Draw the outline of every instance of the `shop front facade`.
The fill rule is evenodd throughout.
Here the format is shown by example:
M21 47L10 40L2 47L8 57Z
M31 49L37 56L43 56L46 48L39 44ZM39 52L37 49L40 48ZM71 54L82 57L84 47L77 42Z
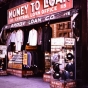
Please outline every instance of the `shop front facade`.
M20 1L15 1L10 3L9 8L7 11L7 25L6 25L1 29L5 32L2 33L3 36L1 37L3 41L2 45L3 44L7 45L7 71L11 74L23 77L25 76L36 75L41 73L44 74L44 73L48 74L51 70L52 66L57 65L56 61L57 62L59 62L60 72L61 70L63 74L62 74L57 71L58 70L53 68L54 72L57 72L52 75L55 79L59 79L59 78L63 80L70 79L77 80L77 79L82 81L86 84L86 77L82 74L86 74L87 70L85 71L84 69L87 65L86 59L85 52L85 50L87 54L86 48L87 40L83 38L87 36L85 35L86 31L83 30L85 21L85 16L83 16L84 7L83 9L82 7L82 1L70 0L42 0L44 1L38 0L31 0L30 2L22 1L18 0ZM72 69L68 69L68 68L69 63L70 65L71 63ZM53 61L53 56L57 56L59 57L54 60ZM64 72L68 72L69 76L65 75ZM61 74L61 77L57 76L57 74ZM71 58L69 58L69 53L70 55ZM65 53L62 55L63 51ZM86 2L84 1L83 1L84 4Z

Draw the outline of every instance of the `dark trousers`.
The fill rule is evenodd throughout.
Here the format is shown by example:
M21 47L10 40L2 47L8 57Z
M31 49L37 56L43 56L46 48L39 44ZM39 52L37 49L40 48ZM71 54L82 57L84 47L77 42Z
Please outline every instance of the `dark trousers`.
M12 42L10 43L11 47L11 51L15 51L15 42Z

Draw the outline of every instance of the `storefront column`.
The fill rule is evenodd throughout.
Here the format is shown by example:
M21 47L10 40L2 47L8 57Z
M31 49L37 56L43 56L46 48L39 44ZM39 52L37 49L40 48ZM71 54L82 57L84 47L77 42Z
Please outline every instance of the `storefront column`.
M88 8L87 10L88 6L88 0L81 0L82 14L82 33L81 38L82 36L82 43L81 41L82 47L82 82L84 85L88 84Z

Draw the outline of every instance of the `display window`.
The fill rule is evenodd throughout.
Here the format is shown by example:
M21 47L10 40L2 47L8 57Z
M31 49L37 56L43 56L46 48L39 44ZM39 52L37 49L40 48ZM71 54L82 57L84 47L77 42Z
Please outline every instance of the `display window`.
M75 55L73 47L75 46L74 42L75 42L73 38L72 37L71 21L64 21L62 22L57 22L55 23L51 22L47 22L40 24L34 26L36 27L31 26L20 28L18 28L6 30L7 35L7 41L6 41L8 56L8 70L12 69L16 70L11 74L17 74L21 76L25 76L34 75L39 74L37 73L41 72L44 74L48 75L51 80L59 80L57 81L64 80L62 81L70 79L74 80L75 78ZM18 72L19 70L20 72L20 73Z
M50 82L50 84L51 88L55 87L53 86L62 87L71 87L69 86L75 87L76 85L75 78L76 80L76 56L75 52L76 52L75 42L75 38L71 37L73 36L72 34L71 23L70 21L67 21L63 22L58 22L53 24L53 23L51 24L52 30L51 46L51 51L48 55L48 52L47 54L45 53L47 59L47 55L49 57L48 60L50 57L50 63L51 65L48 70L47 69L43 77L44 79L44 81L49 82ZM48 64L49 59L47 62ZM71 83L71 85L68 84Z
M51 76L51 85L51 86L55 85L60 87L65 86L69 85L67 86L70 87L70 86L74 87L76 86L75 82L76 83L75 81L76 77L76 65L75 50L77 50L73 47L75 47L75 40L74 38L70 38L60 37L62 38L58 37L60 38L55 39L57 38L52 38L51 41L51 46L53 46L51 49L51 68L52 66L51 73L52 78ZM62 40L64 42L59 43L57 42L59 41ZM58 49L55 49L55 46L59 46ZM52 82L54 82L57 84L53 84ZM71 85L68 84L71 83ZM56 41L57 39L58 41Z
M7 46L3 45L0 45L0 75L7 75Z

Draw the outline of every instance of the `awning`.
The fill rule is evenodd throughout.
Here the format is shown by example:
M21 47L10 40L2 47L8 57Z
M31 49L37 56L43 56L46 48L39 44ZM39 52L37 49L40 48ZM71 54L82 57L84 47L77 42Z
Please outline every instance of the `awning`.
M71 17L73 14L78 12L78 9L71 9L69 10L56 13L52 13L52 14L40 17L36 18L23 21L15 23L5 25L2 29L5 29L3 30L8 29L21 27L28 26L41 23L44 22L51 21L52 20L64 18Z

